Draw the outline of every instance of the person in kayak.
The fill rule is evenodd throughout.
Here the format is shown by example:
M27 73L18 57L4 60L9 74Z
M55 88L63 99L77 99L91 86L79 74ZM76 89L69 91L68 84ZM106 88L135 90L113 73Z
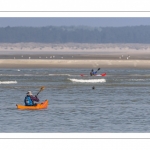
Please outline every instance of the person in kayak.
M96 75L99 69L100 71L100 68L98 68L96 72L95 70L94 72L93 68L90 73L91 77L93 75Z
M29 91L25 94L27 94L24 100L25 106L35 106L38 104L34 103L34 101L39 102L39 98L35 95L36 96L33 96L31 91Z

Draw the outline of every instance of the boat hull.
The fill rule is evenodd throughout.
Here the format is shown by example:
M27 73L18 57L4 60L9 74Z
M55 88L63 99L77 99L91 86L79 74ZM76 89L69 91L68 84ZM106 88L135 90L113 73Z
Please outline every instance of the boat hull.
M17 108L17 109L28 110L32 110L45 109L48 107L48 100L43 101L45 102L40 103L35 106L27 106L19 104L16 104Z

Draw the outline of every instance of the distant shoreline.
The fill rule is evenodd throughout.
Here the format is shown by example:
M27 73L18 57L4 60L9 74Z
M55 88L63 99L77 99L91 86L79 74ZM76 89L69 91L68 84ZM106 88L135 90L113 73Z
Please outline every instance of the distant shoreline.
M150 44L86 44L88 43L82 44L78 43L58 44L54 44L32 43L17 43L13 44L9 43L0 43L0 68L96 68L100 67L107 68L143 68L150 69Z
M55 60L29 60L25 59L23 60L20 59L16 60L12 59L7 60L5 59L0 59L0 68L100 68L98 67L105 68L126 68L143 69L149 69L150 67L150 60L87 60L59 60L61 59Z

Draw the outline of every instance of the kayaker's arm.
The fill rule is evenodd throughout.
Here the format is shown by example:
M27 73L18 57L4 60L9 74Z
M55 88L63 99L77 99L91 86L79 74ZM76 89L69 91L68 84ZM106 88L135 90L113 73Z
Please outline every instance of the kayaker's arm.
M34 101L39 102L39 98L37 96L33 97L35 96L30 96L30 98Z

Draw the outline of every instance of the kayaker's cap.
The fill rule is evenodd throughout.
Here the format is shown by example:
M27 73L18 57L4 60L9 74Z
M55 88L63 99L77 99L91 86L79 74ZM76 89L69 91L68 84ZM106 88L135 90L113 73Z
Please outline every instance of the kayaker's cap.
M33 92L29 91L25 94L30 95L32 95L32 93Z

